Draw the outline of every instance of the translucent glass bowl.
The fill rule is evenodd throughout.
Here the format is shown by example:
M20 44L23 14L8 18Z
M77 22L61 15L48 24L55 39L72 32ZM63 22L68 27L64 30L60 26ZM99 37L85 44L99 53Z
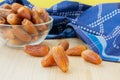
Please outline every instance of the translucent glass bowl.
M37 32L34 34L32 34L26 31L23 27L23 25L14 25L0 24L0 38L2 38L5 42L6 45L12 47L24 47L26 44L33 45L39 44L44 41L46 37L51 29L53 24L53 19L54 18L50 17L50 20L47 22L39 24L34 24L35 29L36 27ZM34 30L30 28L33 32Z

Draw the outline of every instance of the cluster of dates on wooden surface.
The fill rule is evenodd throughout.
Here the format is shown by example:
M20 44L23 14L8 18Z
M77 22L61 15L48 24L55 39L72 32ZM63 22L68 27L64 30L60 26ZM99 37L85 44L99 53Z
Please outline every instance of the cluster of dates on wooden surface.
M33 45L35 46L26 45L24 48L24 50L27 54L38 57L43 57L41 61L41 65L44 67L48 67L56 65L64 72L67 72L69 67L69 62L68 55L71 56L80 56L86 61L97 65L100 64L101 64L102 60L98 54L92 50L88 49L87 48L85 45L80 45L74 46L70 48L69 47L69 42L66 40L62 40L57 46L53 46L50 50L49 46L45 45Z
M28 42L29 42L33 39L37 39L38 37L39 32L43 32L44 30L48 29L48 26L46 25L42 26L44 27L39 26L35 27L34 24L44 23L45 22L49 21L49 15L44 9L36 7L33 7L32 10L27 7L17 3L13 3L12 5L6 4L2 5L0 9L0 24L7 24L14 25L10 28L0 26L1 29L2 27L2 32L6 38L8 38L11 43L16 44L22 44ZM57 65L63 72L67 72L69 67L69 60L67 55L72 56L80 56L85 60L92 63L96 64L100 64L102 61L102 60L98 54L91 50L86 47L87 46L81 45L75 46L71 48L69 48L69 42L66 40L62 40L58 45L53 47L50 50L49 46L45 45L40 45L42 44L36 45L27 45L24 47L24 51L28 54L32 56L41 57L43 57L42 61L41 59L41 64L43 67L47 67ZM21 27L15 26L15 25L22 25ZM35 35L36 36L31 36L31 35Z
M30 9L26 6L16 3L11 4L13 5L7 4L3 4L0 8L0 24L3 24L12 25L9 27L5 25L6 26L0 26L1 31L5 38L9 39L9 42L15 44L21 44L28 43L32 41L34 41L41 37L43 34L44 36L44 31L48 30L48 25L35 26L35 24L38 24L48 22L50 20L49 15L46 11L45 9L37 7L36 6L31 9Z

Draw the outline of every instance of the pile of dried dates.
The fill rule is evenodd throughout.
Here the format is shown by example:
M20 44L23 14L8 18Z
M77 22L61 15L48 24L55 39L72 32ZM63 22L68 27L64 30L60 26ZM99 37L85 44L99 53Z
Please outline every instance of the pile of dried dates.
M0 26L1 31L4 37L8 39L10 43L15 44L19 44L17 45L22 44L28 43L34 41L35 41L41 37L41 36L45 34L44 33L47 29L48 31L48 25L50 24L46 25L35 26L35 24L38 24L48 22L50 20L49 15L46 11L45 9L37 7L36 6L31 9L30 9L26 6L16 3L11 4L13 5L7 4L5 4L0 7L0 24L6 24L11 26L9 27L5 25L4 26Z
M67 72L69 67L69 60L67 55L72 56L80 56L86 61L97 65L100 64L101 64L102 60L98 54L92 50L88 49L86 46L82 45L75 46L71 48L69 48L69 42L66 40L62 40L58 45L53 47L50 50L49 46L45 45L33 45L35 46L26 45L24 48L24 50L27 54L38 57L43 57L42 61L41 59L41 64L43 67L47 67L57 65L63 72Z

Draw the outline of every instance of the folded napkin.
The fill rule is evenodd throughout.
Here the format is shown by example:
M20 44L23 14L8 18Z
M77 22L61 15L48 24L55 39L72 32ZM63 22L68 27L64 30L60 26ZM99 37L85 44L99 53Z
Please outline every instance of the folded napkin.
M63 38L78 37L83 40L86 44L88 44L90 48L99 54L103 60L107 61L116 62L120 62L120 3L110 3L100 4L95 6L91 6L77 2L64 1L62 2L57 4L48 9L46 9L50 15L54 18L53 27L48 36L47 35L47 39L56 38ZM19 3L23 4L31 8L34 6L26 0L22 0ZM1 4L8 3L10 4L14 2L15 1L17 2L17 0L6 0L4 2L0 3ZM19 1L21 0L18 0Z

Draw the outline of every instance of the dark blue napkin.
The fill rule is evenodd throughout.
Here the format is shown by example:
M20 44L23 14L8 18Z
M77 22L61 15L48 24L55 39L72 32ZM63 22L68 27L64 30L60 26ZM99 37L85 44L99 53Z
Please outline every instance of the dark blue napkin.
M99 54L103 60L108 61L116 62L120 62L120 3L110 3L100 4L95 6L91 6L87 5L77 2L64 1L62 2L57 4L48 9L46 9L49 13L54 19L53 27L48 36L47 35L47 39L58 38L63 38L78 37L83 40L83 41L89 45L89 47ZM21 0L19 3L26 5L31 8L33 5L29 3L29 2L25 0ZM14 0L6 0L5 1L0 4L8 3L11 4ZM15 0L16 1L18 2L20 0ZM9 1L13 1L11 2Z

